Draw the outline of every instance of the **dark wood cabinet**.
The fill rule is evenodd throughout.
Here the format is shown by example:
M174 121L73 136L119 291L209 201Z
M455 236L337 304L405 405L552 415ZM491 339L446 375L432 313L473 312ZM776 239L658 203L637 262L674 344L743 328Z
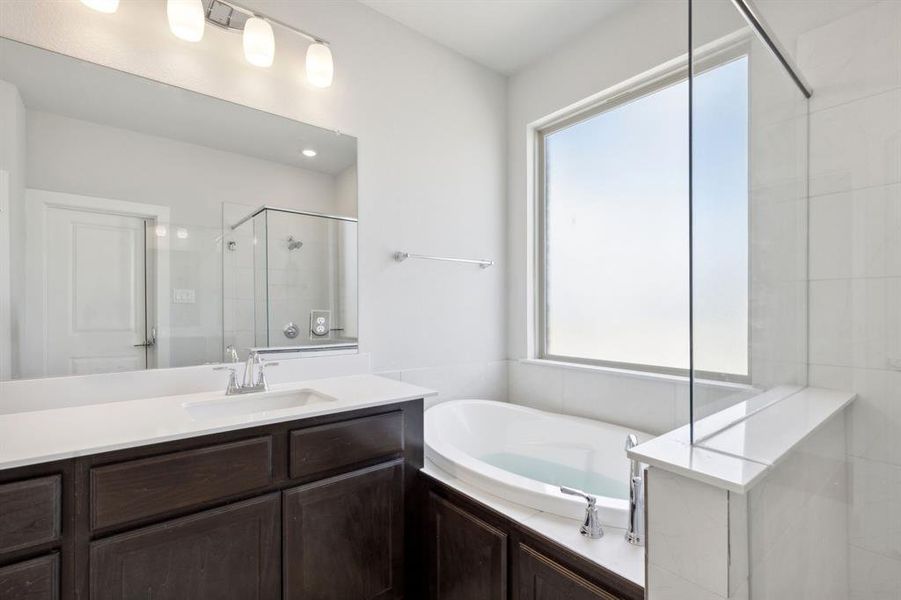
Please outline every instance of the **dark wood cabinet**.
M56 554L50 555L14 564L0 568L0 600L57 600L59 596L59 560Z
M428 522L427 533L428 587L430 600L644 600L644 591L642 587L614 573L447 485L428 476L424 476L424 484L428 489ZM573 521L573 528L578 527L578 522Z
M518 600L621 600L616 596L607 592L583 578L570 571L558 563L521 543L518 548L518 583L519 589Z
M507 596L507 534L434 494L430 494L428 534L429 540L429 597L433 600L505 600Z
M280 596L280 498L278 492L93 542L90 548L90 600L182 600L189 599L244 600L277 600Z
M61 532L61 478L58 474L53 476L30 479L0 485L0 554L24 549L58 540Z
M404 472L403 461L398 460L284 491L284 599L289 600L365 600L403 598Z

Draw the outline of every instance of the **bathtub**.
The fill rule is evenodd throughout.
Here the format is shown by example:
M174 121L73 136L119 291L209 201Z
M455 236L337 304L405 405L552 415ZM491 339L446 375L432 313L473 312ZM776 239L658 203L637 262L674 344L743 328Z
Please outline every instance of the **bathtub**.
M654 436L603 422L541 411L508 403L474 399L451 401L434 406L425 412L425 434L426 458L438 467L459 479L484 491L522 505L569 518L582 519L586 501L560 493L560 484L596 495L602 523L608 526L626 528L628 519L629 463L624 450L626 435L635 433L641 443Z

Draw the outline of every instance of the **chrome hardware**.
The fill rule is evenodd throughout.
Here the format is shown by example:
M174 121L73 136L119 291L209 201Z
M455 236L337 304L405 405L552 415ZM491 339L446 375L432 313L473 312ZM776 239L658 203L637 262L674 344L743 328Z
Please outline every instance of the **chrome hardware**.
M590 539L599 539L603 537L604 533L600 521L596 497L581 491L562 486L561 485L560 490L564 494L581 497L587 501L585 518L580 530L580 534Z
M299 328L297 324L292 321L286 324L283 329L283 332L286 338L291 339L296 338L299 334Z
M629 483L630 493L629 516L629 525L625 538L631 545L644 546L645 530L644 497L644 473L641 463L633 458L630 462L630 479ZM638 444L637 436L630 434L626 437L625 450L628 451Z
M229 376L227 384L226 394L227 396L241 393L241 387L237 383L236 369L232 367L219 366L221 367L214 367L214 370L219 371L229 371Z
M440 261L475 264L481 268L486 269L494 265L494 261L485 259L471 259L451 257L435 256L417 254L401 251L396 251L393 256L394 260L398 262L402 262L408 259L419 259Z
M150 329L150 334L147 338L143 343L133 345L133 347L142 347L146 348L153 347L157 340L157 331L155 326Z
M234 345L228 345L225 349L225 353L228 359L228 362L233 363L238 363L239 359L237 351Z
M243 394L268 391L269 387L265 375L265 367L278 366L279 362L262 362L259 353L254 350L250 350L245 367L242 384L237 383L236 369L232 367L221 366L213 368L216 370L228 370L230 373L226 391L227 396L239 394Z

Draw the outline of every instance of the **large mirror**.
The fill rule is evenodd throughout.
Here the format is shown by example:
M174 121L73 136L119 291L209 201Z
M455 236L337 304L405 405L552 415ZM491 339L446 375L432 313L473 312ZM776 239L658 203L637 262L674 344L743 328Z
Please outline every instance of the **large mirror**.
M352 137L26 45L0 37L0 380L189 366L243 359L250 348L270 348L285 352L354 351L357 340L357 213L356 140Z

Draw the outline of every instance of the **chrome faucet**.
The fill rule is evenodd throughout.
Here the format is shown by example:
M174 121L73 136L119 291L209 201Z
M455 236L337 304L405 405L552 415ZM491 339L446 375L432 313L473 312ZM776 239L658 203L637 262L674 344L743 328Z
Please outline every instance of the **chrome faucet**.
M222 366L213 368L216 370L225 370L230 372L226 390L226 396L268 391L269 387L265 375L265 370L267 367L278 366L279 362L263 362L258 351L252 349L248 355L243 376L243 380L241 384L237 383L236 369L233 367Z
M590 539L599 539L603 537L604 533L601 525L600 520L596 497L581 491L566 487L561 486L560 491L565 494L581 497L587 501L585 518L580 530L580 534Z
M644 491L644 473L640 461L631 458L630 465L630 476L629 487L630 491L629 506L629 525L624 538L631 544L643 547L645 536ZM638 444L637 436L630 434L626 437L625 450L629 450Z

